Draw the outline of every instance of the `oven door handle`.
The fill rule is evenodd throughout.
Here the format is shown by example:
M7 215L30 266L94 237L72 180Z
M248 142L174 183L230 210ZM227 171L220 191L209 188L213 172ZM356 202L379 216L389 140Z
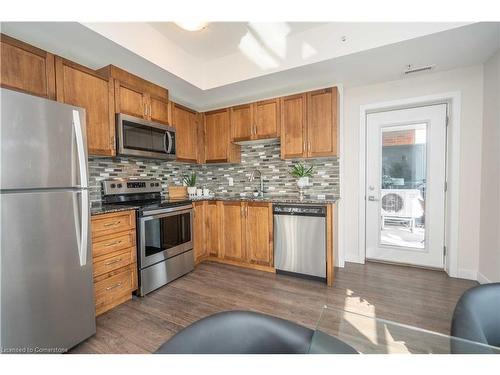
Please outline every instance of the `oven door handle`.
M143 212L141 217L140 218L141 220L146 221L160 218L165 217L173 216L181 214L188 213L192 214L193 208L192 210L192 206L183 206L175 208L164 210L166 209L162 209L147 211Z

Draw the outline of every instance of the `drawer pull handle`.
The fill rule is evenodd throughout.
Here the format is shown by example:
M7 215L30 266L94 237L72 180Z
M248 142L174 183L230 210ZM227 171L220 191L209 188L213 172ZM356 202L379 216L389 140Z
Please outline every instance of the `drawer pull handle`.
M122 241L120 240L118 241L116 241L106 244L105 247L108 247L120 244Z
M104 224L105 227L108 227L117 225L121 223L121 221L114 221L116 222L108 223Z
M108 266L119 262L123 259L121 258L117 259L116 259L105 263L105 266Z
M120 282L112 286L106 288L106 291L108 291L116 288L121 286L122 284L122 282Z

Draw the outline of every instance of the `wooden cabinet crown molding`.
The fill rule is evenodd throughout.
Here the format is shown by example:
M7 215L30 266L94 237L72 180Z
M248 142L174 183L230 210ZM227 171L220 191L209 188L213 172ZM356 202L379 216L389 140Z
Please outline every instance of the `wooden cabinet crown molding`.
M104 67L97 70L98 73L106 77L114 78L135 88L144 92L149 93L154 96L167 99L169 98L167 89L133 74L125 70L114 65L109 65Z
M3 87L51 99L55 99L56 95L55 82L55 74L54 55L48 52L13 38L4 34L0 34L0 51L1 55L0 62L1 67L0 78L0 85Z

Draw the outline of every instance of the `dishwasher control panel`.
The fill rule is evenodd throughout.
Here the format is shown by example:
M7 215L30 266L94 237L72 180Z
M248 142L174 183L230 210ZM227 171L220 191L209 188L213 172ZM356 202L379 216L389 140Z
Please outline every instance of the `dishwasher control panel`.
M320 216L318 217L326 216L326 206L310 205L304 205L278 204L274 204L273 207L273 213L276 215L290 215L313 216Z

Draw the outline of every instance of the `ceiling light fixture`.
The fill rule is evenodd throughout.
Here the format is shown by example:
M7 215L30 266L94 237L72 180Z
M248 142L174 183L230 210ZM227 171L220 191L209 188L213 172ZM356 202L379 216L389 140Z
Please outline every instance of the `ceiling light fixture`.
M174 22L177 26L185 30L190 31L199 31L207 27L208 23L208 22L188 21L184 21L180 22Z

